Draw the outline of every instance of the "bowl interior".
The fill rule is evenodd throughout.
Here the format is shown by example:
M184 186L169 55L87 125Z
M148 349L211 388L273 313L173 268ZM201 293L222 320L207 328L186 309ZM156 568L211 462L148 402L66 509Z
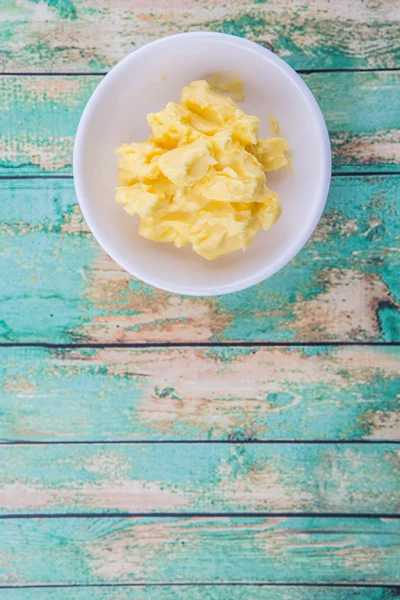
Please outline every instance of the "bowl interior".
M75 147L74 172L79 198L85 217L95 236L111 257L132 274L158 287L182 293L211 295L245 288L272 274L292 258L308 238L316 224L325 201L328 172L329 143L320 113L308 90L297 75L272 54L244 40L221 35L204 33L173 36L149 45L125 58L101 83L92 97L83 116ZM261 119L260 136L274 135L269 114L275 115L281 126L281 134L290 142L294 171L293 175L286 170L268 175L267 183L280 194L283 210L280 220L270 231L260 233L245 252L235 252L210 262L198 256L188 247L177 250L173 245L151 242L138 235L138 218L129 216L115 201L117 161L114 151L120 143L145 140L149 134L146 116L148 112L161 110L169 101L179 101L181 88L195 79L209 79L214 73L237 74L244 84L245 100L241 105L245 111Z

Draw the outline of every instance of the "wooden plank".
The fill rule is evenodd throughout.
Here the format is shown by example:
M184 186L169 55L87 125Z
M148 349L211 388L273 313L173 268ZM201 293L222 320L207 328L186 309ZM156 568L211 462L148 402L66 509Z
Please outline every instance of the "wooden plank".
M205 440L391 440L400 440L399 396L399 347L388 347L208 348L81 349L0 348L0 394L1 400L0 441L22 441Z
M98 76L80 77L57 76L53 77L25 77L2 76L0 82L0 175L70 174L74 136L83 109L92 92L102 78ZM333 170L338 171L399 171L400 155L400 114L397 109L400 90L400 71L388 72L336 72L305 74L303 78L317 98L326 119L331 138L333 155Z
M398 226L400 177L389 175L377 177L337 177L333 179L325 214L311 240L296 258L278 274L258 286L242 292L214 298L190 298L162 292L133 279L105 255L88 231L77 206L72 180L0 180L0 268L3 284L0 289L0 340L4 342L35 342L68 343L75 342L116 343L268 341L285 342L400 341L400 263Z
M33 588L16 588L0 589L1 596L6 600L72 600L113 600L252 600L256 599L261 600L395 600L399 591L396 587L346 587L342 588L317 586L312 587L249 585L228 585L214 585L156 586L152 585L127 587L109 586L105 588L91 587Z
M196 518L100 518L5 519L0 521L0 584L5 585L87 584L118 583L170 583L174 582L203 583L232 582L354 583L395 584L400 582L399 564L400 556L400 519L326 518L256 518L252 517Z
M94 514L115 513L151 514L198 513L204 514L255 513L300 513L371 514L388 515L400 512L399 482L400 478L400 447L395 444L237 444L206 443L120 444L0 446L0 515Z
M255 40L272 49L296 68L397 67L400 63L398 22L400 18L400 11L397 2L355 3L338 0L334 4L320 0L295 0L288 5L276 1L248 0L238 3L220 3L209 0L176 0L172 2L122 2L115 0L102 3L97 0L71 0L21 3L16 0L7 0L3 11L1 40L3 48L0 65L3 71L58 71L87 72L107 69L136 47L162 36L173 33L196 30L221 31Z

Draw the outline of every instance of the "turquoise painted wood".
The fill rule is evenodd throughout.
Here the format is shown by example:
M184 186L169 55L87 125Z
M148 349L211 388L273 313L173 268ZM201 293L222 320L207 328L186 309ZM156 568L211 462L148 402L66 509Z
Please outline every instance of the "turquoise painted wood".
M90 349L0 348L0 441L47 441L184 440L400 440L399 396L399 347L285 347L279 348L237 347L211 348L116 348Z
M389 175L377 177L339 177L333 179L325 214L311 240L295 259L278 274L254 288L219 298L188 298L158 291L132 278L105 255L88 231L78 210L72 181L48 179L42 180L0 180L0 268L3 284L0 288L0 339L4 342L33 342L68 343L72 342L123 343L243 341L303 341L307 342L344 341L400 341L400 331L399 228L400 176Z
M87 587L47 588L1 589L1 595L4 600L72 600L145 600L252 600L256 599L261 600L397 600L399 596L399 590L395 588L363 587L359 588L353 587L336 588L322 587L310 587L247 585L214 585L156 586L148 585L144 586L125 587L109 586L105 588Z
M100 76L77 77L63 76L46 77L40 76L2 76L0 80L0 175L72 174L72 150L75 133L83 109L95 87L101 80ZM397 108L400 89L400 71L374 72L349 72L304 73L303 78L318 100L327 123L331 139L333 156L333 170L343 172L393 171L399 173L400 153L400 115Z
M69 518L0 520L0 585L22 585L128 583L201 583L234 582L351 583L400 584L398 564L400 559L400 519L362 519L277 517L273 518L236 517L216 518Z
M135 0L3 0L0 33L0 72L32 74L0 76L0 177L0 204L0 442L14 442L0 445L0 599L15 600L393 600L400 597L400 533L399 472L400 435L399 346L341 346L341 342L400 342L399 291L400 93L400 4L387 0L375 2L314 0L225 2L188 0L148 3ZM105 256L88 231L78 209L71 179L29 178L70 175L73 138L82 109L104 71L133 49L164 34L197 29L224 31L258 41L297 68L319 70L302 75L320 103L331 134L335 175L324 218L309 244L289 266L267 282L248 291L223 298L184 298L156 291L132 279ZM242 342L297 343L294 347L245 347ZM186 347L158 347L159 342ZM115 343L140 346L116 348ZM236 345L216 347L216 341Z
M0 446L0 514L15 514L134 513L148 514L155 513L238 513L276 512L295 513L370 513L382 515L400 513L399 481L400 477L400 447L395 444L364 445L306 444L219 444L139 443L135 444L47 445Z
M297 69L392 67L400 66L400 56L398 26L400 11L397 2L342 2L330 3L323 0L296 0L290 4L260 0L248 0L238 3L224 3L208 1L178 0L171 4L110 0L105 3L82 0L53 0L22 2L15 0L3 0L4 5L0 43L4 49L0 59L3 71L16 72L55 71L90 72L108 69L133 49L156 38L173 33L196 30L220 31L253 39L273 50Z

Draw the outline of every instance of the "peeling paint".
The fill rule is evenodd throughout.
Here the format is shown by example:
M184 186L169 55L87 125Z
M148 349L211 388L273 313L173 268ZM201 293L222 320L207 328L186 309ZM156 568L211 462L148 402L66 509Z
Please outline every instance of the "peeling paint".
M326 331L329 322L329 330L325 335L326 340L334 340L339 337L344 323L348 324L348 336L353 339L366 340L380 335L377 313L379 302L389 298L389 290L377 275L352 271L341 271L334 269L327 274L327 281L326 289L312 300L297 303L295 308L296 322L296 337L301 340L311 340L319 339L322 331Z
M248 347L246 353L238 353L236 348L212 348L74 349L45 350L41 348L4 350L0 368L0 380L6 384L2 389L2 406L3 416L0 426L0 439L72 440L189 439L224 439L237 440L260 439L399 439L400 430L396 426L389 435L384 420L399 409L398 348L337 347L297 348L266 348ZM380 423L389 437L380 434ZM29 394L29 403L21 401Z
M398 64L399 52L397 28L399 9L395 3L363 2L340 4L318 0L294 0L288 7L277 0L250 0L240 3L182 0L169 5L162 2L147 7L147 3L129 4L116 0L101 4L93 0L46 0L36 5L37 0L30 0L6 8L0 40L9 42L0 64L5 72L25 71L29 69L52 72L65 71L66 67L85 72L107 70L132 50L132 43L137 47L168 34L194 30L206 30L223 31L258 41L272 48L296 69L366 67L394 67ZM375 35L378 27L380 35Z
M83 323L78 332L88 340L97 340L101 338L103 342L162 341L167 342L174 338L183 341L203 342L218 337L232 320L233 315L218 312L218 300L211 298L193 298L164 293L134 280L105 254L101 254L97 263L91 267L86 288L87 296L100 314L87 324ZM106 314L111 304L119 306L116 314Z

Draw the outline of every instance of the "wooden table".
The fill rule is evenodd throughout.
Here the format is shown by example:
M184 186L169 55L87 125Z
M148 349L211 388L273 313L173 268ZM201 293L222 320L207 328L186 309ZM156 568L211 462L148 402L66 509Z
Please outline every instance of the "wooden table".
M345 600L387 600L399 597L400 567L399 271L400 93L400 3L395 0L319 0L222 2L214 0L4 0L0 33L0 238L0 478L0 600ZM106 256L90 234L78 209L71 173L71 154L76 126L85 103L105 72L132 49L167 33L200 29L222 31L250 38L275 51L300 72L319 101L329 127L333 150L332 186L325 214L311 241L291 264L267 282L241 293L210 299L181 297L155 290L129 277Z

